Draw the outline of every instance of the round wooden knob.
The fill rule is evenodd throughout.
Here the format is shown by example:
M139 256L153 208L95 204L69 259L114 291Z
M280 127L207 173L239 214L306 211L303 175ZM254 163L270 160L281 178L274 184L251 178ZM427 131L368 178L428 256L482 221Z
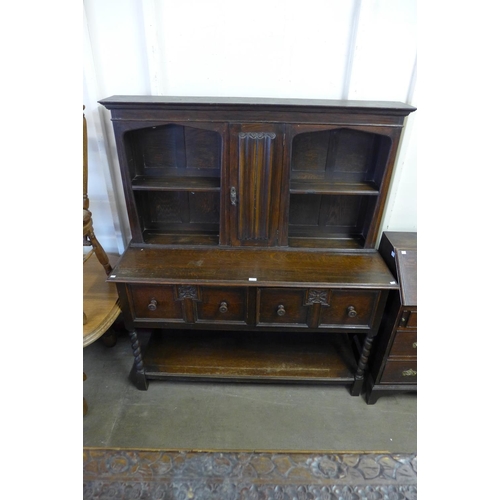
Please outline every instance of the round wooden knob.
M348 316L351 318L353 318L357 316L357 311L356 311L354 306L348 306L347 311Z
M219 312L224 313L226 313L228 311L228 307L227 302L223 301L220 303Z
M283 305L279 305L277 310L277 314L280 316L284 316L286 313L285 309Z
M148 305L148 309L151 311L155 311L157 307L157 303L156 299L151 299L149 304Z

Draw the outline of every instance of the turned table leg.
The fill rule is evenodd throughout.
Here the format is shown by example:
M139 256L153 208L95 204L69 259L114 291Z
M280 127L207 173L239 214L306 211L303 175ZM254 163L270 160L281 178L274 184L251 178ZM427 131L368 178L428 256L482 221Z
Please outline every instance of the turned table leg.
M140 390L147 390L148 386L148 382L146 378L142 356L141 348L136 330L134 329L129 332L134 358L134 365L130 373L130 379L136 386Z
M358 396L360 395L364 380L364 375L369 357L373 341L373 337L369 337L367 336L364 343L361 355L359 360L354 382L351 389L351 396Z

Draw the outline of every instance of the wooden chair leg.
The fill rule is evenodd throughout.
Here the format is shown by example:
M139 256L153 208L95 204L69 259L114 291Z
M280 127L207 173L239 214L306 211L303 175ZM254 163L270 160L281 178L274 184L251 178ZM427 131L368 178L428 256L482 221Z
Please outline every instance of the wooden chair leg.
M112 268L110 264L106 253L95 236L93 231L89 231L88 237L91 243L93 248L94 248L95 254L98 260L104 268L107 275L111 274Z

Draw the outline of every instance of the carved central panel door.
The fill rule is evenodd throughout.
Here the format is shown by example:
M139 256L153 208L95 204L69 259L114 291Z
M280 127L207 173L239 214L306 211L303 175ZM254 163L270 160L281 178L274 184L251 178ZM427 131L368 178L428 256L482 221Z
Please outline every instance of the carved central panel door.
M230 194L230 213L231 241L233 245L264 246L270 246L277 245L279 240L279 220L281 200L282 178L283 144L283 131L281 126L273 124L246 124L233 126L231 131Z

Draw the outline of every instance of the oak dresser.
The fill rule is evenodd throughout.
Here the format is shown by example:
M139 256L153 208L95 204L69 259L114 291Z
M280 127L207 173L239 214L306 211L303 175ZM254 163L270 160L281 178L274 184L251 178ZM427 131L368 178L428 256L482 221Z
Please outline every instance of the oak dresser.
M390 291L399 289L397 280L375 248L405 117L416 109L403 103L288 99L115 96L100 101L111 113L132 240L108 279L117 285L125 321L131 337L134 359L131 378L139 389L146 390L150 380L161 379L320 383L348 384L352 395L360 395L372 347ZM353 347L353 336L361 340L359 353Z

